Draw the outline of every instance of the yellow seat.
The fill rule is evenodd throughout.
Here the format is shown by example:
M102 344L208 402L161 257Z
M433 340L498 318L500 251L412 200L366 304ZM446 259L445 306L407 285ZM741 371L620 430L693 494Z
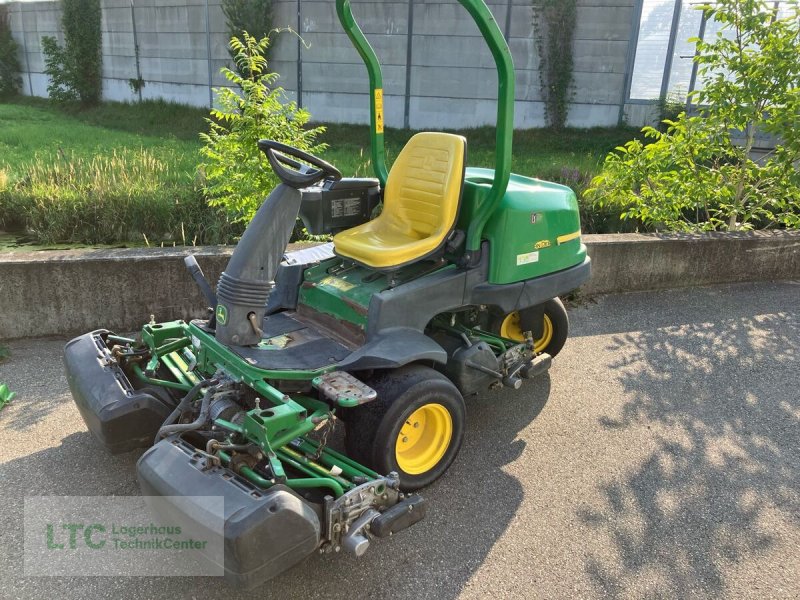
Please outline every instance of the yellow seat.
M424 258L442 247L456 223L463 182L466 141L464 137L451 134L426 132L414 135L404 147L393 166L387 180L381 213L376 219L334 235L334 251L339 255L379 270L390 270Z

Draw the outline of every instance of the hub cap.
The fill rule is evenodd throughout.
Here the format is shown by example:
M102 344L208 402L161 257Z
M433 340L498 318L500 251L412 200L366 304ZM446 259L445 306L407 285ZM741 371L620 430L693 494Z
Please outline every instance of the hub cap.
M450 444L453 430L452 418L448 410L440 404L432 403L423 406L414 411L407 419L401 429L396 442L396 457L398 466L406 473L416 475L424 473L435 467L445 454Z
M520 316L518 311L514 311L505 317L501 325L500 332L500 336L509 339L520 342L524 341L524 335L520 323ZM553 327L552 322L546 313L543 318L543 326L542 337L534 342L534 351L538 353L544 351L551 341L553 337Z

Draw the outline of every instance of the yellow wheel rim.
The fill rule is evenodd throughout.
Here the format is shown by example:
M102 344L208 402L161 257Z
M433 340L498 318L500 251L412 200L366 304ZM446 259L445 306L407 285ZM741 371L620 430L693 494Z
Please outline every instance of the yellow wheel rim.
M514 311L505 317L501 325L500 332L500 336L509 339L520 342L524 341L524 335L520 323L520 316L518 312ZM534 341L534 351L538 353L544 351L552 340L554 331L553 325L551 320L546 313L543 319L543 332L541 338Z
M397 463L400 469L409 475L418 475L429 471L437 465L447 451L452 437L453 427L452 418L448 410L440 404L432 403L424 405L413 412L406 420L397 438L395 450Z

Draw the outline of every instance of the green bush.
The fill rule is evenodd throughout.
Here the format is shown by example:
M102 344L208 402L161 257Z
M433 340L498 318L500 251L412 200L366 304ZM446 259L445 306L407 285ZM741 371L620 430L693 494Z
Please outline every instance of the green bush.
M58 101L72 101L77 100L86 105L96 104L100 100L102 91L102 60L101 9L100 0L61 0L62 12L62 24L65 42L62 48L54 37L46 36L41 39L45 65L44 73L49 76L48 93L51 98Z
M18 46L11 34L10 23L7 6L5 5L0 5L0 98L11 96L17 93L21 84L20 72L21 68L18 57Z
M533 23L540 65L539 71L541 95L545 105L545 112L548 126L559 131L565 127L569 111L569 103L573 93L574 50L574 36L577 19L577 0L532 0L534 18Z
M249 223L265 196L279 183L266 158L257 146L258 139L269 139L281 142L312 153L320 153L327 146L316 142L316 137L324 131L323 127L304 129L311 115L286 99L283 88L275 86L278 75L267 70L266 52L269 44L267 36L259 40L244 32L242 38L233 37L229 45L234 51L238 72L225 68L220 71L237 90L225 87L215 89L217 109L211 109L211 118L207 119L210 131L200 135L205 144L201 151L203 162L200 167L205 183L205 189L211 205L223 207L232 221ZM246 78L238 73L249 73Z
M95 244L119 243L125 241L158 243L199 244L227 242L242 231L240 226L229 223L222 212L208 206L201 191L183 182L178 174L171 173L168 164L144 150L120 150L112 154L84 158L62 154L40 155L20 170L23 174L14 184L0 178L0 222L21 224L41 243L65 242Z
M682 231L705 230L735 230L778 227L800 227L800 173L796 166L800 156L800 129L797 125L800 114L800 55L797 44L800 37L800 5L789 5L789 15L779 19L772 2L753 0L720 0L712 6L702 6L708 16L721 24L721 30L711 41L696 40L701 88L691 99L699 106L699 114L691 117L682 112L676 119L667 121L665 133L649 127L642 131L654 142L647 145L638 140L630 141L606 158L602 172L593 181L585 196L598 207L615 206L624 217L638 219L653 228ZM764 157L755 161L751 156L758 131L774 135L777 146Z
M242 36L244 32L248 32L258 40L269 35L273 28L273 0L222 0L221 6L231 38ZM235 60L235 51L231 50L231 55Z

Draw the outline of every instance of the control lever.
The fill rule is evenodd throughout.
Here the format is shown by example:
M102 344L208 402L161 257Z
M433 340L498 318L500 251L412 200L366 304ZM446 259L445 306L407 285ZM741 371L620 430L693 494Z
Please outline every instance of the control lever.
M184 263L212 310L212 316L209 325L212 329L216 327L216 319L213 312L217 304L217 297L203 273L194 255L190 255L184 258Z

